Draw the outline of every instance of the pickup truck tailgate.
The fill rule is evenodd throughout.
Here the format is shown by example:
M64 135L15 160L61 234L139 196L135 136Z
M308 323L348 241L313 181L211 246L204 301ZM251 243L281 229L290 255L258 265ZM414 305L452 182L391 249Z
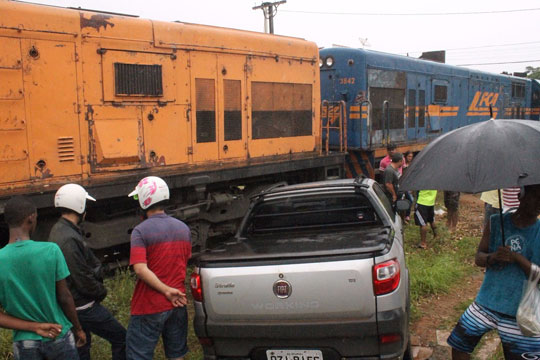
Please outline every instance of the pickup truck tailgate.
M317 262L308 263L302 262L277 265L203 268L201 275L205 306L208 318L216 322L229 321L247 321L252 323L258 320L289 320L330 319L334 321L341 318L349 320L373 317L376 312L371 273L374 258L364 257L360 259Z

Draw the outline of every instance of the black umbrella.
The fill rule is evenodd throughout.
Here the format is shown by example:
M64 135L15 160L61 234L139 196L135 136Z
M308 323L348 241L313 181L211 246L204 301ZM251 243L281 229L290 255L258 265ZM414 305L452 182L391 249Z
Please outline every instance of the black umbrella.
M432 189L476 193L489 190L536 184L540 184L540 122L528 120L496 120L490 120L463 127L450 132L438 138L424 148L407 169L406 174L400 179L400 190L415 190Z
M454 130L438 138L423 149L406 171L400 182L400 190L414 190L433 189L474 193L490 190L523 185L540 184L540 122L528 120L492 120L478 123Z

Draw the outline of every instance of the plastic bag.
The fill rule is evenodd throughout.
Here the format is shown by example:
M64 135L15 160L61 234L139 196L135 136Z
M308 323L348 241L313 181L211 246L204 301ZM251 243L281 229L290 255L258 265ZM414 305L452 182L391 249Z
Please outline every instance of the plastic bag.
M538 286L538 282L540 279L540 267L534 264L531 264L531 269L529 278L527 283L527 287L523 295L519 305L516 317L517 321L522 333L526 336L536 336L540 335L540 290Z

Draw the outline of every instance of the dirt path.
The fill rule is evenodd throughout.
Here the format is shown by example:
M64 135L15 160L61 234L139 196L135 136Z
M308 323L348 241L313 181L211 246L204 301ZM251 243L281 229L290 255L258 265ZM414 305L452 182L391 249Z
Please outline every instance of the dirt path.
M419 354L415 359L447 360L451 358L450 349L446 344L446 338L463 310L460 306L475 298L483 279L483 271L475 269L474 273L464 279L447 294L422 300L418 306L419 313L423 315L411 325L412 345L416 347L415 352ZM460 201L460 219L456 231L451 238L458 239L464 236L471 236L480 237L483 214L483 202L476 196L462 193ZM436 219L440 222L446 222L446 215ZM471 266L473 266L471 258Z

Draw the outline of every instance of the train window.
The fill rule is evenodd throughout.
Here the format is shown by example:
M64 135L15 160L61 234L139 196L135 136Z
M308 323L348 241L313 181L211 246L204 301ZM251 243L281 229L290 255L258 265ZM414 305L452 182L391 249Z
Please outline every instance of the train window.
M524 84L516 83L512 83L512 97L515 98L524 98L525 96L525 86Z
M408 127L411 128L415 128L416 126L416 90L412 89L411 88L408 92Z
M215 90L214 79L204 79L196 78L196 129L197 143L216 142L215 103Z
M425 127L425 90L419 90L418 95L418 105L419 109L418 118L418 127L422 128Z
M259 139L301 136L308 136L312 134L312 85L308 84L275 83L265 82L252 82L251 87L252 109L252 139Z
M118 63L114 63L115 77L115 92L116 96L163 96L162 69L161 65L147 65Z
M445 85L434 85L434 102L436 103L440 103L445 104L447 101L447 91L448 87Z
M405 89L399 89L376 87L369 87L369 96L370 100L373 105L372 110L373 120L374 118L373 126L373 130L381 130L386 128L386 124L389 119L388 129L403 129L404 125L405 109L404 110L405 94ZM388 101L389 106L387 115L384 103Z
M238 140L242 139L242 128L241 105L241 80L224 80L224 137L225 141Z

